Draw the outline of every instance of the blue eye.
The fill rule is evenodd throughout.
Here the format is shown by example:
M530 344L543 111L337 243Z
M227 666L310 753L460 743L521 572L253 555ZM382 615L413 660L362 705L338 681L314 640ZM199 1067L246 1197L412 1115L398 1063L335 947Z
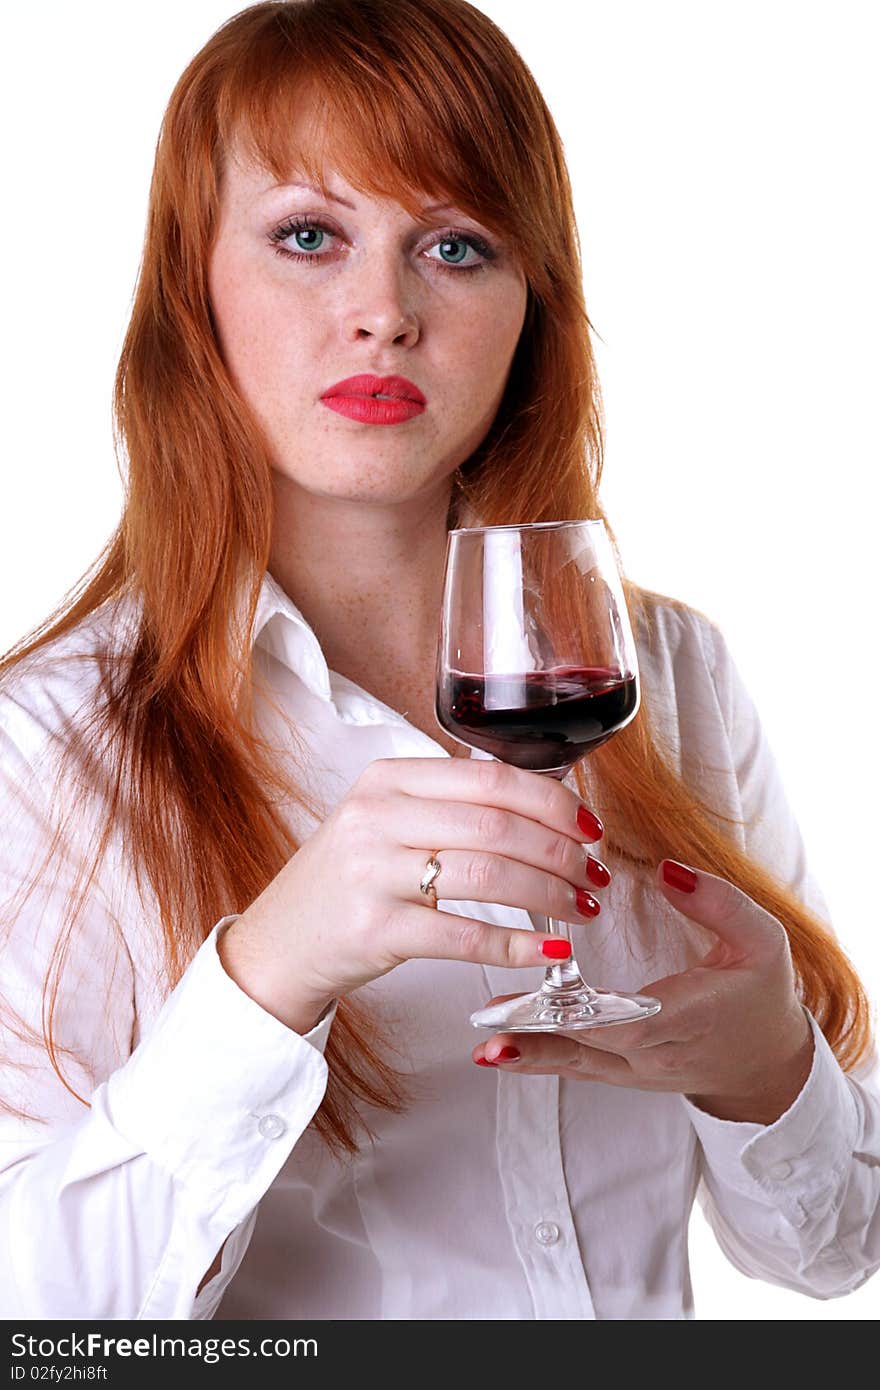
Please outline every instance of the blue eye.
M325 237L336 237L336 233L313 218L299 216L291 218L269 235L269 240L276 254L296 261L316 263L328 259L327 253L318 254L318 250L323 244ZM459 275L486 269L488 263L494 259L496 254L484 240L475 234L449 230L428 249L459 248L452 253L458 258L451 261L438 260L432 257L427 258L442 272ZM298 239L303 236L320 239L308 249L292 250L282 244L293 236ZM480 262L464 265L463 260L469 248L483 258Z
M442 250L451 246L458 246L463 254L467 254L468 244L464 237L453 236L447 236L440 242L436 243L434 249L438 248ZM451 262L453 264L460 264L461 256L458 261ZM471 246L471 249L476 249Z
M317 243L320 247L326 234L322 229L315 227L303 227L295 229L294 234L297 238L300 236L312 237L316 236L322 239ZM307 247L306 251L313 251L315 247Z

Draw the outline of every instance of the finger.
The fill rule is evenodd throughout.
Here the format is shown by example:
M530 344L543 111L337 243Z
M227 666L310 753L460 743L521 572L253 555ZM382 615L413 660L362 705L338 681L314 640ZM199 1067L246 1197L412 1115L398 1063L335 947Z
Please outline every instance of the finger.
M601 838L604 828L601 822L571 789L555 779L499 762L481 759L396 758L374 760L358 778L358 789L368 795L381 795L389 791L398 791L415 798L459 802L510 811L571 837L581 843L591 843Z
M400 961L417 958L458 960L487 965L521 967L550 964L549 958L542 951L543 942L560 943L559 935L496 925L461 915L401 902L391 909L387 925L389 949Z
M594 889L607 886L611 879L611 872L575 838L510 810L458 801L442 801L411 797L390 796L376 799L374 825L384 844L395 843L418 850L423 854L434 849L454 850L474 855L474 863L467 876L478 881L480 874L489 872L484 856L498 855L557 877L593 893ZM490 891L490 896L479 900L497 901Z
M436 856L442 867L432 882L439 899L487 902L550 915L564 922L582 922L593 919L600 911L599 901L587 890L552 873L538 870L497 854L451 850L445 847ZM424 849L392 851L390 874L396 896L424 904L426 900L419 886L426 864L426 853Z
M560 1074L578 1079L603 1081L608 1084L632 1085L634 1072L626 1059L597 1050L570 1034L558 1033L498 1033L474 1050L473 1061L481 1058L498 1067L528 1074ZM511 1051L519 1052L519 1058L511 1057Z
M786 930L775 917L751 899L733 883L703 870L689 870L696 880L693 891L684 891L667 883L663 876L663 866L672 864L674 871L689 867L677 865L677 861L660 860L654 877L665 897L683 915L714 932L728 950L712 952L712 963L721 965L752 957L757 953L777 950L788 941Z

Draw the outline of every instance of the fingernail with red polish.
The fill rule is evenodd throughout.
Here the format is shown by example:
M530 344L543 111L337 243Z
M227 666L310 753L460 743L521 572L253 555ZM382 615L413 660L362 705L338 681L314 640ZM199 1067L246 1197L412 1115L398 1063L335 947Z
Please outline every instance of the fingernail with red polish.
M597 916L601 909L599 902L589 893L586 890L578 888L576 891L576 900L578 912L585 916L592 917Z
M577 815L577 821L579 829L591 842L600 839L604 833L604 827L601 821L587 807L580 805Z
M508 1062L512 1062L520 1059L521 1055L518 1049L511 1046L504 1046L500 1050L496 1055L495 1061Z
M475 1061L477 1065L492 1067L495 1063L485 1058L476 1058Z
M611 882L611 874L607 867L600 861L591 855L587 855L585 870L588 877L592 883L598 887L605 887Z
M681 892L692 893L697 888L697 875L694 870L676 861L666 859L662 863L662 876L666 883Z
M554 938L543 941L541 945L542 953L546 956L553 959L567 959L571 954L571 944L566 938Z

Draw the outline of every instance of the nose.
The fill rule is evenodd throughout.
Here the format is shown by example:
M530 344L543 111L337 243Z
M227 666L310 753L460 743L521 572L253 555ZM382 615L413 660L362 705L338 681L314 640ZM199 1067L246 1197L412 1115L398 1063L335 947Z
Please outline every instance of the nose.
M353 341L372 339L381 344L387 343L407 347L412 346L418 341L419 329L414 313L398 310L374 308L351 313L348 317L348 325L347 336Z
M412 299L412 287L408 288L402 283L403 277L391 267L381 271L375 263L368 272L351 282L346 292L351 297L344 312L346 336L351 341L373 339L378 343L411 347L417 342L420 334L420 320Z

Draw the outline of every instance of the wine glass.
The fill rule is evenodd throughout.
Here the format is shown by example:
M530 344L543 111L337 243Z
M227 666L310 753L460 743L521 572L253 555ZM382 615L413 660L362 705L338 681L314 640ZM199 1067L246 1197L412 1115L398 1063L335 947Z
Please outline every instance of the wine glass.
M449 531L436 670L435 716L440 727L459 742L514 766L562 779L573 764L624 728L636 716L640 701L637 655L617 566L605 526L601 520L564 520L515 525L461 528ZM646 1018L661 1010L661 1001L645 995L617 993L591 986L583 979L572 951L569 959L549 966L539 990L477 1011L469 1017L473 1026L503 1031L567 1031ZM571 939L565 923L545 917L547 931Z

